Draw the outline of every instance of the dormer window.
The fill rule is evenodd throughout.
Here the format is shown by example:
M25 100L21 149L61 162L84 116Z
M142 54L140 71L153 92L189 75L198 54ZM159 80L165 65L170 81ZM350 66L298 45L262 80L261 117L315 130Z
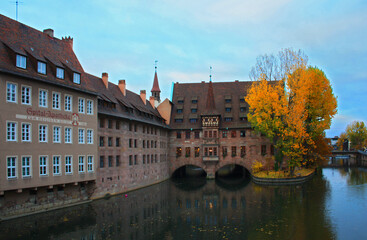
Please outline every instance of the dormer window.
M38 73L45 74L46 74L46 63L39 61L38 62L38 67L37 69Z
M57 67L56 70L56 77L60 79L64 79L64 69Z
M16 55L16 66L20 68L26 69L26 57L22 55Z
M80 84L80 74L79 73L75 73L74 71L73 78L73 82L77 84Z

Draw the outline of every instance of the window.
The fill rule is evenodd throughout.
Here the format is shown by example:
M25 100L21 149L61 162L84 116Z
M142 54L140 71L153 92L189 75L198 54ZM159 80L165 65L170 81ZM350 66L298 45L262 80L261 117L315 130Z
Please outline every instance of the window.
M53 109L57 109L60 110L60 94L58 93L53 93L52 96L52 107Z
M72 96L68 95L65 95L65 111L71 111L72 101Z
M195 131L194 134L195 139L199 139L200 137L200 132L199 131Z
M7 83L7 102L10 102L17 103L17 85L13 83Z
M186 147L185 150L185 157L190 157L190 147Z
M137 165L138 163L137 159L137 155L134 155L134 165Z
M45 90L39 90L39 107L43 107L47 108L47 91Z
M204 131L204 138L207 138L208 136L208 131Z
M182 113L184 111L181 109L177 109L177 113Z
M116 167L120 166L120 155L117 155L116 158Z
M16 178L16 162L17 158L15 157L7 157L7 177L8 179L15 178Z
M231 132L231 138L235 138L236 136L236 131L234 130L232 131Z
M104 166L104 156L100 156L100 168L103 168Z
M7 122L7 141L17 141L17 123L15 122Z
M26 57L21 55L18 55L17 53L16 58L16 66L20 68L26 69Z
M85 109L84 111L85 106L85 102L84 98L79 98L78 101L78 109L79 113L85 113Z
M182 154L182 148L181 147L177 147L176 150L176 157L180 157Z
M67 174L71 174L72 172L72 156L65 156L65 173Z
M132 159L132 155L129 155L129 164L130 166L133 165Z
M185 133L185 137L186 139L190 139L190 131L186 131Z
M226 157L228 153L227 147L225 146L223 146L222 149L222 153L223 157Z
M56 68L56 77L60 79L64 79L64 69L57 67Z
M26 86L22 86L22 90L21 103L27 105L31 105L31 88Z
M246 107L240 107L240 112L245 112L246 111Z
M48 139L47 132L47 127L49 126L45 125L39 125L39 142L46 142L48 141L47 137Z
M47 175L47 156L40 156L39 161L40 173L39 171L40 175L40 176L44 176Z
M245 157L246 153L246 146L241 146L240 149L241 153L241 157Z
M197 122L197 118L191 118L189 119L190 123L196 123Z
M183 119L175 119L175 122L178 123L182 123L183 121Z
M110 119L108 119L108 125L107 123L108 127L108 128L112 129L112 120Z
M132 148L132 139L129 139L129 148Z
M108 156L108 167L112 167L112 166L113 162L112 164L113 160L113 156Z
M31 157L29 156L23 156L22 159L22 177L30 177L31 175Z
M209 138L212 138L213 136L212 131L209 131Z
M54 126L53 129L53 142L56 143L60 143L61 141L60 132L61 128L57 126Z
M120 122L118 121L116 121L115 127L118 131L120 128Z
M208 148L206 146L204 149L204 155L206 156L210 155L208 153Z
M108 147L112 147L112 137L108 137Z
M93 101L91 100L87 100L87 114L92 115L93 115Z
M84 156L79 156L78 167L78 172L80 173L84 173L85 169L84 171Z
M224 120L226 122L232 122L232 118L230 117L225 117Z
M94 170L93 166L94 164L94 156L88 156L87 159L87 171L89 172L93 172Z
M100 136L99 141L99 146L102 147L104 146L104 137L102 136Z
M37 69L38 73L45 74L46 74L46 63L39 61L38 62L38 67Z
M228 131L222 131L222 138L227 138L228 134Z
M93 144L93 130L89 129L87 131L87 144Z
M101 118L100 120L99 118L99 126L100 128L104 128L104 123L105 119Z
M191 103L195 104L199 101L195 99L191 101L193 102Z
M236 155L236 146L232 146L231 151L232 149L232 157L235 157Z
M264 156L266 155L266 145L262 145L261 148L261 155Z
M177 139L180 139L181 137L181 132L179 131L177 131L176 134Z
M132 123L129 123L129 131L132 131Z
M240 137L246 137L246 131L245 130L241 130L240 133Z
M84 140L85 134L85 130L83 129L79 129L78 139L78 143L80 144L84 144L85 142L85 138Z
M197 113L197 109L196 108L192 108L191 111L191 113Z
M240 121L243 122L247 122L247 117L240 117Z
M146 155L143 155L142 160L143 158L143 164L147 163L146 162Z
M178 100L178 104L183 104L184 102L184 100Z
M226 113L227 112L231 112L231 108L225 108Z
M231 103L231 99L227 99L229 98L225 99L225 103Z
M80 84L80 74L78 73L74 73L73 76L73 82L77 84Z
M60 156L53 156L53 175L60 175Z
M200 153L200 148L199 147L195 147L194 149L194 153L195 157L199 157Z
M72 143L72 129L68 127L65 127L64 132L65 130L65 143Z
M137 139L135 139L134 142L134 148L137 148ZM153 144L152 143L152 145L153 145Z
M115 142L116 142L115 146L118 147L120 146L120 138L118 137L117 136Z

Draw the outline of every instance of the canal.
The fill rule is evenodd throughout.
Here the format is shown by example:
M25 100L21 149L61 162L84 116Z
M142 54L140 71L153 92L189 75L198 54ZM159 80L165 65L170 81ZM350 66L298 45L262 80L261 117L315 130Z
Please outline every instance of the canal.
M357 168L325 168L310 181L302 185L286 186L260 186L253 183L247 178L228 178L208 181L204 178L189 178L169 180L159 184L122 195L100 200L70 208L43 213L11 220L0 223L0 239L81 239L85 240L94 239L158 239L286 239L313 239L367 239L367 227L366 223L367 207L367 169Z

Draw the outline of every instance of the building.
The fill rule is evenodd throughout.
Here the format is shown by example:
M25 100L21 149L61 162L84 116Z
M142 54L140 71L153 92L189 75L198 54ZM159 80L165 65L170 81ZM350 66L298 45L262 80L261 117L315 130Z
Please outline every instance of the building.
M255 132L251 127L247 118L248 106L244 98L252 82L235 81L233 82L204 82L199 83L175 83L173 90L173 106L170 125L171 130L170 135L170 147L171 173L184 166L191 165L201 167L207 174L207 178L214 178L217 171L225 166L236 164L241 166L250 171L253 162L257 160L264 162L266 157L273 154L273 148L269 140L265 137Z
M0 14L0 100L0 127L0 168L2 172L0 176L0 206L3 216L20 214L68 205L88 200L94 188L96 177L97 142L95 138L97 127L97 94L73 51L73 39L69 37L60 39L55 38L52 29L48 29L41 32L4 16Z
M99 157L97 169L97 179L96 190L92 198L102 197L108 194L115 194L142 187L156 183L165 180L169 178L168 156L168 127L166 121L155 107L156 98L151 96L149 102L146 98L146 90L141 90L139 95L127 90L125 80L120 80L117 85L109 82L107 73L102 73L102 79L89 75L90 80L94 85L95 89L99 89L98 94L98 149ZM158 85L157 73L155 73L154 83Z

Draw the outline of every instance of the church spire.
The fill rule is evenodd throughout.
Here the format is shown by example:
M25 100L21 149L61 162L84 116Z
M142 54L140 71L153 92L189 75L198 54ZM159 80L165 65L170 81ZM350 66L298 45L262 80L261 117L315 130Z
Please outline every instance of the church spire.
M153 86L151 90L152 95L156 101L160 102L160 93L161 91L159 87L158 79L157 74L157 62L158 62L156 59L155 64L155 72Z
M215 114L217 113L215 104L213 88L213 84L212 81L209 81L209 83L206 101L206 107L204 112L207 114Z

